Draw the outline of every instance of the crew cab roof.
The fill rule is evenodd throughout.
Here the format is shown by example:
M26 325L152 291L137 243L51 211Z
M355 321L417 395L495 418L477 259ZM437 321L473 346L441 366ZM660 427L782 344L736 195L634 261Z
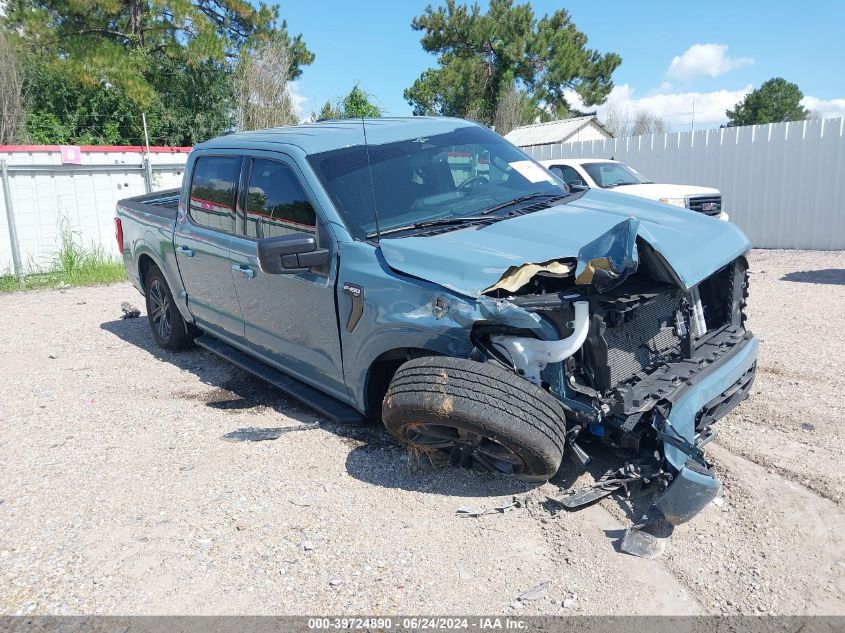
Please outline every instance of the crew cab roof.
M197 145L194 149L237 149L263 147L275 145L296 145L308 155L362 144L362 119L345 119L325 121L236 133L218 137ZM383 117L363 119L366 124L367 142L372 145L446 133L462 127L469 127L477 124L461 119L442 117Z

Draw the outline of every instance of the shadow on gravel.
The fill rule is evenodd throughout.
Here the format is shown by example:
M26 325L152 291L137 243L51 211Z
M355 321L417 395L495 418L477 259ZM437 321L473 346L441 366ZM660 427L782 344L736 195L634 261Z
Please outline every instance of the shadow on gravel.
M607 529L603 530L605 535L608 539L612 541L612 545L614 549L617 553L622 553L621 547L626 531L623 527L619 529Z
M395 443L383 431L382 435L387 439L388 446L379 447L375 444L365 444L357 447L348 454L346 462L347 472L358 480L378 486L416 492L445 495L471 497L501 496L525 493L535 488L540 484L520 481L504 476L451 467L430 462L427 457L413 455Z
M363 422L358 424L338 424L320 420L319 416L294 401L286 399L278 390L212 354L200 349L172 352L159 348L151 337L146 317L113 320L99 325L102 329L147 352L157 359L192 373L213 389L200 394L172 392L171 397L202 402L208 407L232 412L232 431L220 439L232 442L272 441L292 430L307 432L317 420L319 427L340 437L351 449L347 456L346 467L349 474L357 479L374 485L411 491L460 496L500 496L525 492L538 485L513 480L506 477L433 465L426 458L411 455L391 438L382 425ZM266 428L244 427L238 420L239 411L274 410L300 423L303 428L274 426Z
M782 281L798 282L815 284L836 285L845 285L845 269L824 269L812 271L799 271L788 273L781 278Z

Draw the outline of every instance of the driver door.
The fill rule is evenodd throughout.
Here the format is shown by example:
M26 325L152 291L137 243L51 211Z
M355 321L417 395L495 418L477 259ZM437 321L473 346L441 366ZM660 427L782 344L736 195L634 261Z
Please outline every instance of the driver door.
M317 213L313 198L306 190L295 162L278 153L249 157L244 167L244 189L238 203L238 230L230 245L230 266L243 318L244 335L249 347L267 362L304 381L334 391L345 399L349 396L343 381L340 343L335 304L336 260L334 246ZM333 253L328 265L286 274L269 274L262 271L258 262L257 244L260 239L297 234L315 236L319 247L328 249Z

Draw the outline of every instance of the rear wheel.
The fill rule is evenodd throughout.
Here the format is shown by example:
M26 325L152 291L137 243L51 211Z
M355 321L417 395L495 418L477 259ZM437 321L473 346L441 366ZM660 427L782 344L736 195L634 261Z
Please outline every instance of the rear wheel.
M194 344L193 340L196 335L195 331L191 325L186 323L174 302L172 294L161 272L157 267L153 266L148 272L145 285L146 304L148 319L153 336L157 344L164 349L173 350L180 350L188 348Z
M383 403L383 422L394 437L413 450L444 452L454 466L472 466L529 480L547 480L558 470L564 449L565 419L562 409L549 393L514 374L495 365L448 357L427 357L410 361L399 368L393 378Z

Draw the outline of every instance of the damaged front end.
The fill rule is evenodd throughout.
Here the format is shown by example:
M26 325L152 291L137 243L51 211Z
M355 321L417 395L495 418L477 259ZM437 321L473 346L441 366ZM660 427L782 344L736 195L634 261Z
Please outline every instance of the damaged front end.
M692 286L687 288L663 256L638 234L638 221L631 217L583 247L576 258L532 264L528 275L524 267L512 267L478 298L482 319L472 319L472 339L478 355L508 367L554 394L566 410L569 453L584 465L590 460L583 439L628 451L632 458L626 466L591 489L561 500L564 505L575 508L633 484L653 487L655 500L638 527L661 522L676 525L689 520L716 496L721 485L702 449L715 435L714 423L735 407L748 393L754 378L758 341L744 328L744 309L747 293L747 261L741 255Z

